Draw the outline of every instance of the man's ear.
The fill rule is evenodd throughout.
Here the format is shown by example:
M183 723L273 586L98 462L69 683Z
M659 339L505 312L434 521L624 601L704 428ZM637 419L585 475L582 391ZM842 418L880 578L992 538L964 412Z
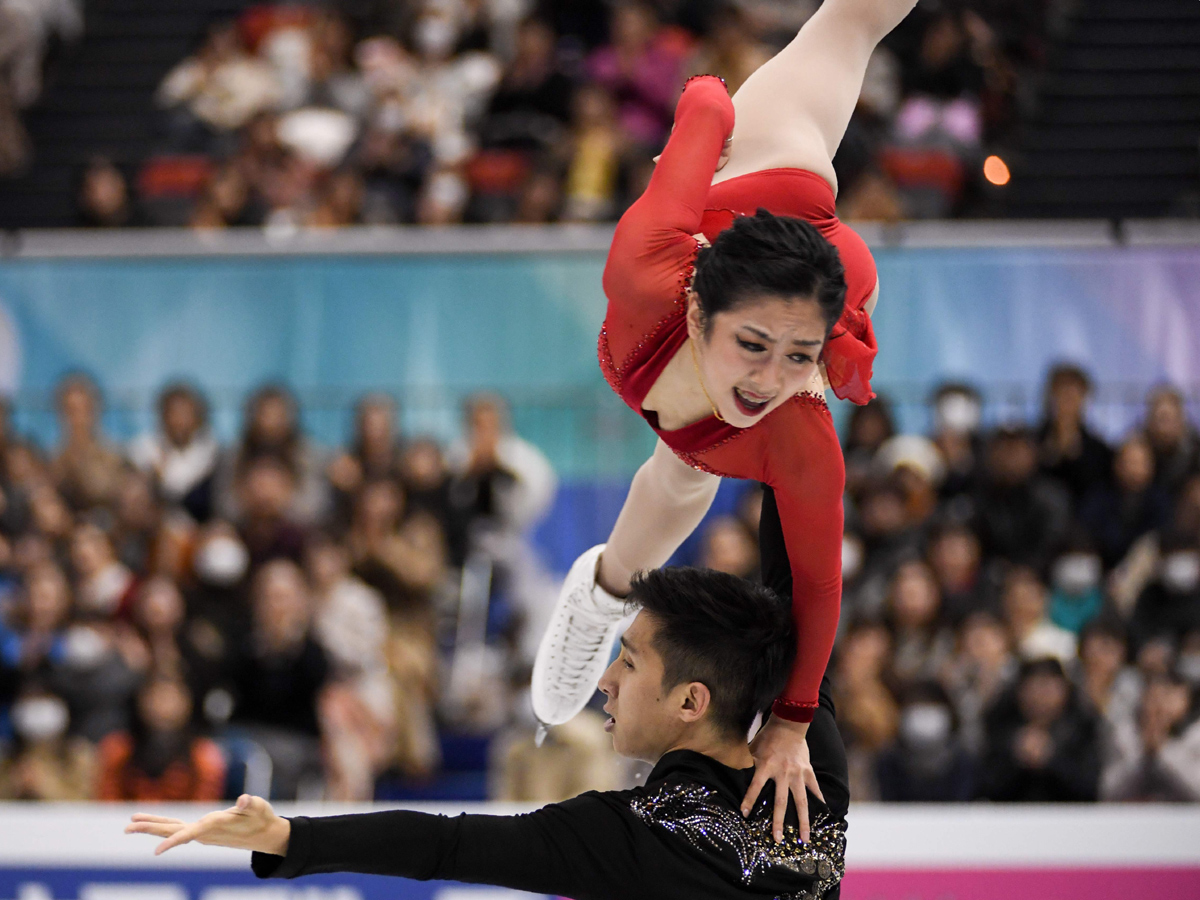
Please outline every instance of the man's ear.
M700 682L692 682L681 686L684 690L679 709L680 720L687 724L693 724L703 718L711 707L711 694L707 686Z
M689 337L695 342L700 341L704 335L705 329L704 314L700 306L698 294L693 290L688 289L687 298L687 312L686 317Z

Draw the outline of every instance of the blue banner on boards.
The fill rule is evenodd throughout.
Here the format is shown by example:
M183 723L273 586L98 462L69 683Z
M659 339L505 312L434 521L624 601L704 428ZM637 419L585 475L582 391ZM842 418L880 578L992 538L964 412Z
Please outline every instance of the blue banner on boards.
M467 392L494 388L512 397L517 429L544 448L564 479L628 478L654 443L648 428L606 388L596 362L596 339L605 308L602 253L285 258L0 259L0 392L47 392L65 371L79 367L95 374L117 407L105 424L122 440L151 424L154 394L167 379L183 377L201 384L212 395L218 434L227 439L236 432L246 392L266 380L280 379L298 390L306 408L306 425L318 441L341 444L349 432L351 400L363 391L385 388L401 396L406 430L449 438L458 431L459 401ZM965 379L981 386L1012 415L1036 416L1041 380L1052 362L1071 360L1089 369L1102 389L1096 411L1101 429L1115 437L1135 422L1145 384L1168 379L1195 393L1200 380L1200 248L1125 247L1100 249L1014 248L876 250L882 294L874 319L880 346L874 385L900 401L901 427L920 431L926 426L924 398L941 379ZM57 437L53 415L45 403L41 411L21 408L18 425L49 444Z
M354 874L318 875L290 881L258 880L247 870L166 870L46 868L30 869L0 868L0 900L539 900L548 900L544 896L492 887L471 886Z

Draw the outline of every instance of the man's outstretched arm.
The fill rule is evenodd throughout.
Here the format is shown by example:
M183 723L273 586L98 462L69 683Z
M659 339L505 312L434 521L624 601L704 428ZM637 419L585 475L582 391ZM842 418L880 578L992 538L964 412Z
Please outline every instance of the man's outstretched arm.
M579 900L644 896L650 860L641 858L635 837L641 824L592 793L520 816L463 815L450 817L401 810L331 817L283 819L275 814L265 799L243 796L235 807L211 814L192 824L153 816L138 815L126 830L166 837L158 852L190 841L253 850L252 869L260 878L292 878L307 874L347 872L401 876L420 880L439 879L500 886L525 891L571 896Z

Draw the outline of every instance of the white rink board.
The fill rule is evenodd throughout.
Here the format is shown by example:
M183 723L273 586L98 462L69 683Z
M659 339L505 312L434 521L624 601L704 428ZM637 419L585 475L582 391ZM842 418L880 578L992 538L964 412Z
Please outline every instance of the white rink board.
M849 868L962 868L1009 866L1086 867L1200 866L1200 805L908 805L858 804L851 808L847 863ZM248 861L245 851L190 845L154 858L152 837L122 833L131 813L140 810L192 820L215 807L206 805L48 804L0 804L0 867L90 867L152 869L243 869ZM414 804L408 808L453 815L464 811L509 814L529 811L531 806L503 804ZM333 815L397 807L361 805L277 804L280 814Z

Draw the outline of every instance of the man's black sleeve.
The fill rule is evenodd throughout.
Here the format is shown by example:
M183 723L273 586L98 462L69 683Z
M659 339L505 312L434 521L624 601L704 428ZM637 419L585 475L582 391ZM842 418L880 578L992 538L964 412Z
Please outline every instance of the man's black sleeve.
M521 816L466 815L449 817L402 810L329 817L291 819L291 833L286 857L254 852L251 867L259 878L290 878L314 873L349 872L401 876L421 880L436 879L501 886L524 891L568 896L580 900L649 896L647 847L653 844L641 823L598 795L590 793Z

